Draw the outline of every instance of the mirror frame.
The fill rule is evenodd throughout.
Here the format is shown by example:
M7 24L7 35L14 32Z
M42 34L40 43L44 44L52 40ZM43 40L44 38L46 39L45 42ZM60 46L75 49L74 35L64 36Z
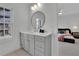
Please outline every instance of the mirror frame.
M45 22L45 20L46 18L44 13L40 11L37 11L33 13L31 17L31 23L34 29L35 27L33 25L32 20L33 16L37 13L39 12L40 13L43 15L44 15L44 21L41 27L40 25L40 29L41 28L44 26Z

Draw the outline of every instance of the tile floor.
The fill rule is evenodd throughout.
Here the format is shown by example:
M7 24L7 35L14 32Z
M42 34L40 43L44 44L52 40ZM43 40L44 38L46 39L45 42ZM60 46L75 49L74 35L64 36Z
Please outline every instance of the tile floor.
M23 49L19 49L6 55L4 56L32 56Z

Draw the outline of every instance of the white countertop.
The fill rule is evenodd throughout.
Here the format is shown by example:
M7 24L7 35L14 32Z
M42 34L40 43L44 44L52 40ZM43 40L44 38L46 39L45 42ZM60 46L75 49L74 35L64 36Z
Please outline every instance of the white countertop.
M44 36L52 35L52 32L45 32L45 33L33 32L29 31L31 32L22 32L21 30L21 33L29 34L33 35Z

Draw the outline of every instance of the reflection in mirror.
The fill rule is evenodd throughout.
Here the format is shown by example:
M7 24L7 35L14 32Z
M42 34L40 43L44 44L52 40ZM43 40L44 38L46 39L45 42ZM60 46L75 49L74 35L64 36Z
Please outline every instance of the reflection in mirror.
M39 11L38 11L33 14L31 19L32 25L35 30L35 32L39 32L40 29L44 26L45 20L45 16L43 12Z
M59 48L59 55L62 55L67 56L72 55L70 56L75 55L73 56L78 55L79 57L79 53L76 53L79 52L79 47L78 49L79 43L79 4L72 4L68 3L70 4L58 4L58 9L59 13L58 16L58 34L57 38L58 36ZM60 11L61 9L62 11ZM60 13L62 12L62 14ZM60 14L61 14L61 15L60 16ZM78 45L75 45L76 44ZM75 52L75 51L76 51L77 52Z

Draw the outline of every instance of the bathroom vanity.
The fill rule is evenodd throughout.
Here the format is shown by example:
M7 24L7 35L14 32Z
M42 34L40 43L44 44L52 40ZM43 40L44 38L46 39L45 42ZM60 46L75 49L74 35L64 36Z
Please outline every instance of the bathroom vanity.
M21 43L21 47L31 55L36 56L51 56L51 45L52 37L52 33L46 33L48 32L44 33L32 32L20 32L20 36L21 38L20 39Z

